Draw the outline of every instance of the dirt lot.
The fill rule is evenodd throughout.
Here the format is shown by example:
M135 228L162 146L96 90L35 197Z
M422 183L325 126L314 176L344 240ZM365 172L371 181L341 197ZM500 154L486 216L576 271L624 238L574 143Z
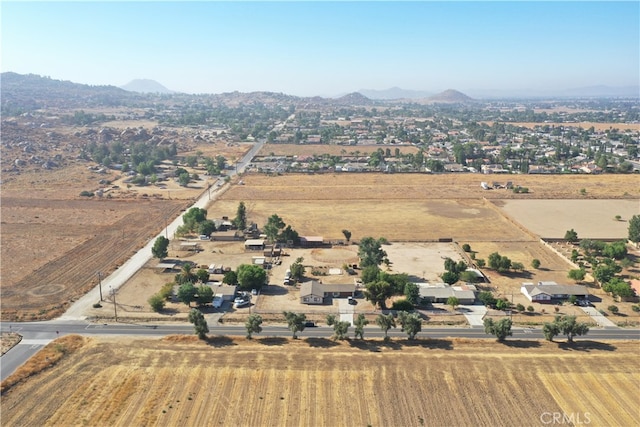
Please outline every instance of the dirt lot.
M542 237L549 238L564 238L566 231L573 228L580 238L601 239L609 239L613 238L626 239L628 235L628 219L640 212L640 200L573 200L519 200L493 201L505 212L525 227ZM615 219L616 214L623 218L619 221ZM553 221L548 220L553 217Z
M638 360L637 343L623 342L600 343L583 341L572 347L555 343L513 340L503 345L491 341L440 340L396 341L336 342L326 339L303 339L257 338L249 342L243 339L214 338L206 342L197 342L193 336L158 340L89 338L55 364L2 394L3 425L149 425L320 426L352 425L356 426L465 425L544 426L555 412L573 417L574 424L629 426L639 424L640 374L636 368ZM65 351L66 345L63 340L58 346L58 351Z

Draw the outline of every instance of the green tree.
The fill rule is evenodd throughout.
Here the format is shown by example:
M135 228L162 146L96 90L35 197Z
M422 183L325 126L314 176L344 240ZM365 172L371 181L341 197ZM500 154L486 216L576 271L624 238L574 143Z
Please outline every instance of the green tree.
M572 228L572 229L566 231L564 238L564 240L565 240L571 243L574 243L578 241L578 235L576 231Z
M204 269L200 268L202 269L198 269L195 274L198 281L204 283L208 282L210 277L208 270Z
M511 268L515 271L523 271L524 269L524 264L523 264L519 262L513 262L511 266Z
M190 182L191 182L191 177L188 172L184 173L183 173L178 176L178 182L180 186L187 187Z
M165 298L164 298L158 293L157 293L153 295L148 299L148 302L151 308L154 312L159 312L163 310L165 306Z
M197 226L197 230L198 234L208 236L212 235L210 234L216 231L216 229L215 222L211 220L203 220L205 221L199 223Z
M616 297L632 297L636 294L629 284L623 280L619 278L612 278L611 280L603 285L603 290L610 293Z
M334 330L334 339L343 340L347 337L348 329L350 325L350 322L344 321L339 321L335 315L329 314L326 319L328 326L333 326Z
M496 336L497 341L501 342L505 340L507 336L511 336L512 334L511 327L512 329L512 321L508 318L504 318L499 320L495 322L490 318L485 318L484 323L485 333L490 334Z
M241 230L245 230L246 228L247 218L246 209L245 205L243 201L240 201L238 206L236 214L236 216L233 221L234 226L238 229Z
M421 331L422 321L418 314L419 313L408 313L404 311L398 312L398 318L400 322L401 326L401 330L407 334L409 340L413 340L417 334Z
M420 296L419 288L417 284L410 282L404 286L404 294L406 298L407 301L413 305L419 304L418 303Z
M627 255L627 250L626 245L624 241L620 241L606 244L602 252L604 256L614 259L619 260L624 259Z
M178 290L177 295L178 300L182 302L190 307L191 303L196 299L197 290L194 285L190 282L186 282L180 286Z
M386 309L386 299L392 295L392 290L391 286L388 282L384 281L376 281L367 284L364 293L365 298L371 302L374 306L378 306L382 309Z
M196 207L191 207L183 216L183 221L185 228L191 232L197 231L199 224L205 221L207 215L207 211L208 210Z
M576 282L584 280L584 279L586 275L586 270L582 269L570 269L568 273L568 278L569 278L576 281Z
M527 310L529 313L533 313L535 310L533 306L529 305L528 307L527 305Z
M466 243L462 245L462 248L464 252L471 252L471 248L469 244Z
M446 304L450 306L455 310L458 305L460 305L460 302L458 298L454 296L450 296L447 300Z
M495 252L490 254L488 258L488 263L489 267L499 272L503 272L507 271L512 267L510 258L505 256L501 256L499 253Z
M236 270L239 288L242 290L261 289L267 278L265 270L261 266L246 264L241 264Z
M352 234L349 230L345 229L343 229L342 232L347 242L348 243L349 243L351 238Z
M613 263L614 264L600 263L593 271L593 275L600 284L604 284L612 280L615 274L621 272L621 267Z
M290 265L291 278L298 282L299 282L304 278L305 268L303 264L304 258L302 257L298 257L295 261L295 262Z
M535 258L531 261L531 264L532 268L537 269L540 267L541 263L539 259Z
M477 259L476 261L476 265L480 268L481 268L485 267L486 263L487 262L483 259Z
M197 292L195 300L200 307L207 304L212 303L213 298L214 294L213 289L209 286L203 284L197 287Z
M358 338L363 339L364 333L364 327L370 322L366 319L364 314L360 313L356 318L354 321L355 331L355 337Z
M198 335L199 339L205 339L206 335L209 331L208 326L203 314L198 310L194 308L190 310L188 317L189 322L194 325L195 333Z
M267 223L264 227L263 230L270 242L274 242L277 241L280 231L280 230L284 229L286 225L282 219L277 214L273 214L272 216L268 218Z
M510 306L510 302L505 299L498 299L496 302L496 309L499 310L503 310L501 311L507 310Z
M197 277L193 270L193 266L190 262L186 262L182 265L180 273L176 274L176 283L180 284L189 283L193 283L197 281Z
M525 308L523 304L519 303L516 306L516 310L520 313L524 312L525 310Z
M488 291L482 291L478 294L477 298L486 306L492 307L495 305L496 301L492 293Z
M292 331L294 339L297 339L297 333L304 331L305 327L306 315L301 313L288 312L283 312L288 325L288 329Z
M568 342L572 343L575 336L582 336L587 334L589 330L589 327L587 323L576 322L576 316L571 316L567 315L561 317L556 315L555 323L557 323L560 333L567 336Z
M635 215L629 220L628 231L628 239L636 244L640 242L640 215Z
M363 283L366 284L373 282L377 280L378 280L380 272L381 272L380 268L376 265L371 265L373 266L368 266L363 268L362 270L361 277Z
M360 260L360 264L362 268L370 266L376 266L380 265L387 255L385 251L382 248L381 238L377 240L372 237L365 237L360 241L358 253Z
M542 329L545 339L549 341L553 341L555 337L555 336L559 335L560 331L558 324L556 322L550 323L549 323L548 322L544 324Z
M163 236L159 236L155 241L152 249L152 253L153 257L161 259L167 258L168 254L169 239Z
M232 286L236 286L238 284L237 273L234 271L227 271L229 272L225 272L223 278L223 282L227 284Z
M245 323L245 327L247 331L247 336L246 334L247 339L252 339L252 334L256 333L257 334L262 332L262 327L261 325L263 321L262 317L256 313L249 315Z
M388 330L396 327L395 319L394 319L393 315L389 314L387 315L381 314L376 317L376 324L381 328L385 335L384 338L386 342L389 339L388 334Z
M459 274L455 272L449 271L445 271L441 276L442 280L446 283L450 285L451 285L455 283L459 280Z

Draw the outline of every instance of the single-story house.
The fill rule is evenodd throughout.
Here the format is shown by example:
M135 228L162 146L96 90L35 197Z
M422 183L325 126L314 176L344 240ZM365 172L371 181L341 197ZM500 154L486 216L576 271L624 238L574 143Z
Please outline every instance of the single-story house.
M263 239L249 239L244 242L245 250L258 250L262 251L264 248L265 244L265 240Z
M303 283L300 288L300 302L304 304L324 304L328 298L346 298L350 296L354 296L356 288L356 284L326 284L316 281L309 281Z
M477 290L475 286L470 284L465 285L453 286L443 283L432 284L422 283L418 283L420 297L428 300L433 303L446 303L449 297L455 296L454 297L458 298L460 304L473 304L475 301L475 294Z
M207 282L207 285L211 286L215 296L220 296L225 301L232 301L234 300L237 288L236 286L227 285L220 282Z
M579 299L584 299L588 298L588 290L586 286L580 285L561 285L551 281L541 281L536 284L528 282L523 283L521 287L521 293L525 295L531 302L549 302L553 300L565 300L573 296L577 297Z

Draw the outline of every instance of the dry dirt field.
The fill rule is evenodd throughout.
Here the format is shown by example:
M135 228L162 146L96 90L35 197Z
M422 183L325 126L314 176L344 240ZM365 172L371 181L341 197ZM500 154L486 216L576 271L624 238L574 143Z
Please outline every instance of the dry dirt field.
M640 200L573 200L519 200L493 201L505 212L528 229L544 238L564 238L565 232L570 229L574 229L580 238L601 239L626 239L628 235L628 219L640 213ZM616 214L623 218L619 221L615 219Z
M71 426L75 425L148 426L187 426L222 425L245 426L411 426L430 425L545 426L556 412L573 418L573 425L628 426L640 424L640 373L637 369L638 355L636 342L602 342L580 341L573 346L555 343L513 340L501 345L491 340L467 341L463 340L371 341L336 342L321 338L296 340L260 337L250 341L238 338L213 338L201 343L193 337L169 337L162 340L89 338L72 341L73 337L65 337L49 346L63 355L56 363L3 393L2 402L3 425ZM10 380L2 384L6 391Z

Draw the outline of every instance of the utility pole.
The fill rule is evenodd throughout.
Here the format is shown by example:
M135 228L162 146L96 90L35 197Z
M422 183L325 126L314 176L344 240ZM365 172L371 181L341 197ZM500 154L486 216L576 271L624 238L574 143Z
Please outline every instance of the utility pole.
M118 321L117 316L117 311L116 294L116 290L111 289L111 286L110 288L110 292L113 298L114 309L115 321L116 322Z
M99 282L99 288L100 302L104 301L103 300L102 290L101 283L101 272L99 271L98 270L97 274Z

